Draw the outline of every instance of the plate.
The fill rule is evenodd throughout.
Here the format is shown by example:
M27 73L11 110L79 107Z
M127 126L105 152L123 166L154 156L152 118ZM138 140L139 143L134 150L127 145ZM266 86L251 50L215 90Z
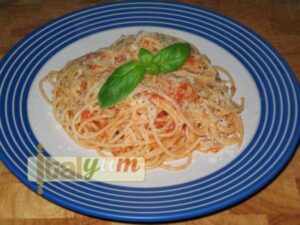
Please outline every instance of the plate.
M39 79L51 70L60 68L69 60L108 45L123 34L134 34L141 30L161 32L179 37L193 44L211 59L212 63L223 66L233 74L238 91L236 98L242 96L246 97L246 107L242 115L245 126L245 139L241 148L228 148L216 155L199 153L194 155L192 164L187 170L176 172L169 172L158 169L148 172L144 182L109 183L99 182L44 182L42 195L47 199L72 210L92 216L114 220L137 222L162 222L187 219L206 215L234 205L252 195L264 187L277 176L292 156L299 139L300 131L297 127L299 123L299 85L289 66L280 54L260 36L241 24L227 17L211 11L186 4L154 1L130 1L98 5L68 14L48 23L27 36L11 49L1 62L0 70L1 78L1 146L0 155L5 165L26 185L34 191L38 190L37 183L27 180L27 161L29 157L37 155L37 144L43 144L46 155L59 156L95 156L95 152L82 149L72 142L54 120L49 107L42 99L38 91L37 84Z
M46 148L48 153L53 156L62 156L66 157L77 156L98 156L96 151L84 149L71 140L63 129L55 120L53 116L52 109L45 101L39 91L39 81L52 70L59 70L68 61L99 48L108 46L122 35L135 34L142 30L149 32L153 31L178 37L189 42L198 47L199 50L209 56L214 63L228 69L233 76L238 89L235 95L235 99L238 103L243 95L247 100L246 107L242 115L245 127L245 136L241 148L236 147L227 148L218 154L209 153L194 152L193 157L194 161L187 169L180 171L174 172L158 169L147 172L146 178L144 182L124 182L118 183L118 185L134 187L159 187L173 185L191 181L205 176L212 173L225 166L244 150L251 140L256 132L260 117L260 98L258 89L253 79L245 67L231 54L223 48L206 39L193 34L175 29L163 27L143 26L133 26L135 27L116 28L96 33L83 38L63 48L44 64L35 77L30 87L27 104L28 110L28 119L34 134L39 142ZM184 164L184 159L178 162L178 164Z

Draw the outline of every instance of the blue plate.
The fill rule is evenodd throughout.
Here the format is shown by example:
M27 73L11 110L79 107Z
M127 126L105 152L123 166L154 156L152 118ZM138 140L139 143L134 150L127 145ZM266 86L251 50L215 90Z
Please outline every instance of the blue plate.
M113 29L139 26L143 27L152 26L168 28L184 31L208 40L220 46L237 58L250 73L258 89L261 101L261 115L257 130L251 141L243 152L229 164L213 173L199 179L176 185L153 188L138 188L126 187L96 182L53 182L44 184L43 197L62 206L78 212L97 217L114 220L140 222L161 222L188 219L209 214L229 207L245 199L260 190L276 177L287 163L293 154L300 135L299 122L299 110L300 94L299 85L292 71L281 55L268 43L260 36L241 24L229 18L214 12L189 5L176 3L151 1L129 1L95 6L68 14L53 21L33 32L12 48L2 61L0 66L1 84L1 134L1 146L0 155L4 163L23 183L36 192L38 184L27 181L27 161L28 157L37 155L36 148L38 141L29 123L27 107L28 94L32 83L38 72L52 56L63 48L78 40L102 31Z

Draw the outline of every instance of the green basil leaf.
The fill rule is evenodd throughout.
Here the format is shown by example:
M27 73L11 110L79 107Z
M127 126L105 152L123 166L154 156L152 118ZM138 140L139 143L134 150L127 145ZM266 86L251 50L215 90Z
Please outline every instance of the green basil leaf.
M155 55L152 62L157 65L160 69L160 72L164 72L165 73L174 71L181 67L185 62L189 56L190 54L191 48L190 44L186 43L176 43L165 48Z
M191 46L186 43L177 43L163 49L158 53L154 56L151 52L145 49L141 48L139 52L139 61L132 61L123 65L114 71L108 78L101 88L98 94L98 101L101 108L109 107L117 103L123 99L130 94L139 83L144 79L145 71L150 74L157 74L161 72L165 73L174 71L181 67L185 62L189 56L191 50Z
M109 107L117 103L123 99L130 94L139 83L143 80L144 76L145 70L144 66L140 63L136 61L132 61L125 64L114 71L108 78L101 88L98 94L98 101L101 108Z
M139 51L139 59L143 64L147 65L151 64L151 62L153 58L153 54L149 51L147 49L141 48Z
M158 67L157 65L153 63L149 65L146 67L146 72L152 75L158 74L160 71L159 65Z

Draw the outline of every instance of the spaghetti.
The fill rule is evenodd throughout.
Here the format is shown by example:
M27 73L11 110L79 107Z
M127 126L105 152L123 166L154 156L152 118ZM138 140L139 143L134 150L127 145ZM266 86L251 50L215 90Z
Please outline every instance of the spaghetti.
M236 89L233 79L229 73L222 67L212 65L208 58L193 47L190 56L184 65L174 72L156 76L146 74L145 78L138 86L125 100L111 107L100 109L97 100L97 93L109 75L122 64L138 58L138 49L144 48L154 53L171 44L181 41L177 38L157 33L150 33L142 31L135 35L123 36L109 47L85 55L68 63L59 71L52 71L40 81L40 92L48 103L52 105L54 116L71 138L84 148L95 149L103 156L110 154L114 156L129 156L144 157L148 170L158 167L169 170L180 170L185 168L191 163L193 151L212 152L218 152L226 146L242 143L244 133L243 124L240 114L244 108L244 98L241 98L241 103L237 104L233 99ZM179 166L171 166L171 162L185 157L185 163ZM50 98L45 89L45 83L49 83L52 87L52 93ZM220 74L226 75L228 79L221 79Z

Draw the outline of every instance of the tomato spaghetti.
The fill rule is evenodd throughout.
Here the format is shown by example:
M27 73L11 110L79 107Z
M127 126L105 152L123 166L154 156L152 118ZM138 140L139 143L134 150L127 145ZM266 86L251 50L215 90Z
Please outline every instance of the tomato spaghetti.
M109 75L118 67L126 62L138 59L138 49L144 48L154 53L173 43L181 41L177 38L157 33L140 32L136 35L123 36L109 47L85 55L66 64L62 70L51 72L40 81L40 92L48 103L52 105L53 112L56 119L72 139L85 148L95 149L102 155L110 154L114 156L139 156L145 158L147 169L159 168L171 170L178 170L186 168L191 162L193 151L198 150L204 152L217 152L225 147L242 143L244 133L243 124L240 114L244 108L244 98L241 98L241 103L237 104L233 99L236 89L233 79L229 73L222 67L212 65L208 58L193 47L189 58L181 68L173 72L154 76L146 74L145 78L129 96L119 103L108 108L100 109L97 100L97 93ZM187 159L183 165L173 166L169 162L182 158ZM45 81L53 87L52 94L47 95L44 87ZM221 79L220 73L228 78Z

